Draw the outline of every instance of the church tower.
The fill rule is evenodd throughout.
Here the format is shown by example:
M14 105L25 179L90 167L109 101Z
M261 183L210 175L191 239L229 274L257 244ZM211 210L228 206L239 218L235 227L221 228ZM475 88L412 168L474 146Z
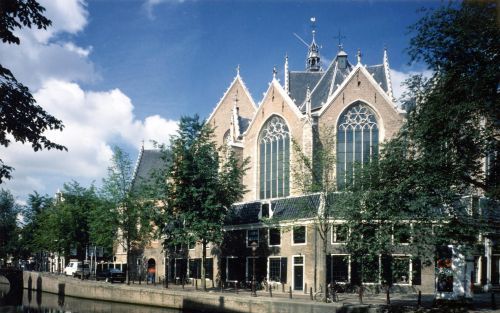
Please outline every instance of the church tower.
M315 17L311 17L312 27L312 41L310 45L309 45L307 58L306 63L306 70L310 72L317 72L321 70L319 47L316 43L315 40Z

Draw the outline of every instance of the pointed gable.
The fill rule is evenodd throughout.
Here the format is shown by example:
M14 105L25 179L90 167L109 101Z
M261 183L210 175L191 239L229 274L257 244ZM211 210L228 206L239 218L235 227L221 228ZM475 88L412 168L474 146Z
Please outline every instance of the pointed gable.
M341 113L349 106L357 101L360 101L367 104L376 112L381 131L381 140L390 138L398 131L402 124L404 115L403 112L399 111L392 100L387 93L368 70L359 63L349 75L319 112L320 118L320 123L324 126L335 127Z
M224 136L229 133L233 134L241 134L245 131L253 117L257 109L255 104L239 73L238 73L207 120L207 123L211 125L214 129L215 138L217 145L222 145L224 142ZM230 138L235 141L239 138Z

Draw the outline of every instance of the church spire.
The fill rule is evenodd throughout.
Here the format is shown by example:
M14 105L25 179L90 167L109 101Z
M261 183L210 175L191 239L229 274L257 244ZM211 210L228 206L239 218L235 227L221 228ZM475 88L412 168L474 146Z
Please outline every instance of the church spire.
M312 41L308 49L308 54L306 62L306 70L308 71L315 72L320 70L320 59L319 46L316 44L315 39L315 25L316 19L315 17L311 17L311 21L312 25L311 24L312 32Z

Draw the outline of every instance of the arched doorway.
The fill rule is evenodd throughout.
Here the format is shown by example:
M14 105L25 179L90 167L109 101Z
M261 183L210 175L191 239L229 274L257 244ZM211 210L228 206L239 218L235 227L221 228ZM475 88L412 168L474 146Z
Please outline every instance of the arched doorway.
M152 258L150 258L147 263L147 266L148 282L154 283L156 278L156 261Z

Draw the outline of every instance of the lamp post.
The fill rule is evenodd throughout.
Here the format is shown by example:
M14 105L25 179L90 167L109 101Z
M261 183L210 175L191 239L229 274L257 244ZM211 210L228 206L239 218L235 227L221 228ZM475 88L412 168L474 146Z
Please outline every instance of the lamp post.
M255 258L257 247L257 242L253 241L251 244L252 254L253 256L252 261L253 259L252 276L252 296L256 297L257 296L256 292L256 288L255 271Z

